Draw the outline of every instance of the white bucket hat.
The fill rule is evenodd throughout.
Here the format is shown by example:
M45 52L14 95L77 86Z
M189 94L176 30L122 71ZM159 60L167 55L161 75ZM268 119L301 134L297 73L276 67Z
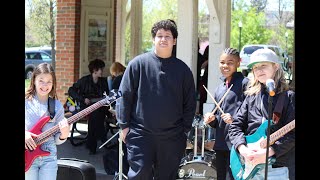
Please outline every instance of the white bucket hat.
M276 63L280 64L279 58L275 53L275 52L270 49L258 49L251 54L250 58L250 62L247 66L250 70L254 64L261 62L269 62Z

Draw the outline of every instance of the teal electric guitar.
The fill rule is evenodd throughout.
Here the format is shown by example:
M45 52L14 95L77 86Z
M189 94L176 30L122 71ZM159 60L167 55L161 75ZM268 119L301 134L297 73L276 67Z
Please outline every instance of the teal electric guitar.
M230 154L230 165L232 173L233 176L235 180L247 180L253 177L259 170L265 166L265 157L260 160L254 163L246 161L237 151L234 147L235 146L232 146ZM246 136L247 147L253 147L265 149L267 146L266 133L268 125L268 121L264 121L260 126L254 134ZM295 119L270 135L270 142L269 144L271 145L277 140L290 131L295 128ZM271 156L268 160L268 164L273 164L275 161L274 157L273 159Z

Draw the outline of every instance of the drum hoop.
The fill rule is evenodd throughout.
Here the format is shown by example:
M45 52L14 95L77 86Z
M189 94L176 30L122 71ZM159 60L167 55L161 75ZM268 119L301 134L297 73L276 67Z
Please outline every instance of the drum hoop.
M208 162L203 160L192 160L190 161L189 161L185 163L182 164L184 165L193 163L197 163L208 164L212 164Z

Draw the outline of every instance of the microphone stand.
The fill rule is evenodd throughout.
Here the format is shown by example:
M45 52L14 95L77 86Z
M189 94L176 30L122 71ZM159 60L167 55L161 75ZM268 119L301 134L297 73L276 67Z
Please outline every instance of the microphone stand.
M266 152L265 169L265 180L267 180L268 171L269 151L270 141L269 143L270 139L270 125L272 118L272 104L273 98L269 93L268 100L268 118L267 135L267 141Z

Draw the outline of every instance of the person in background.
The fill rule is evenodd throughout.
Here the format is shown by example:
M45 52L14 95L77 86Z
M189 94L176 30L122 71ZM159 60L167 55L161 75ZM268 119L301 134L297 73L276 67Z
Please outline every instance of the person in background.
M200 97L199 104L199 113L202 114L203 114L203 105L207 100L207 93L204 88L203 85L206 87L207 87L208 81L208 70L209 52L209 46L210 45L206 46L206 47L202 56L202 61L198 64L200 72L198 72L199 76L198 89Z
M244 161L254 165L254 164L265 163L266 157L266 148L262 148L259 146L248 146L245 136L252 135L256 133L258 129L265 120L269 119L269 111L273 114L272 121L270 128L270 135L295 119L295 95L294 91L290 90L277 56L271 49L259 49L252 53L248 67L250 69L252 68L253 75L248 84L248 88L245 92L246 97L238 112L234 117L234 120L230 126L229 131L229 137L234 147L235 151L239 153L244 159ZM285 134L280 138L270 145L268 153L269 157L274 157L276 161L272 165L268 164L268 180L295 180L295 130L293 129ZM272 109L269 110L269 101L270 92L266 84L268 80L273 80L275 87L274 91L275 93L272 98ZM265 168L261 168L253 177L254 180L261 180L265 179ZM264 130L263 133L267 134Z
M109 91L106 78L102 77L103 71L105 67L105 62L99 59L95 59L90 62L88 66L90 74L82 77L69 88L68 92L70 96L78 102L80 102L80 110L82 110L104 98L105 98L104 93L109 94ZM107 133L106 127L104 124L106 116L110 116L110 114L106 107L102 106L89 114L88 127L88 134L86 144L86 146L89 150L89 154L96 154L97 142L98 140L105 141Z
M173 45L172 52L172 56L176 57L177 51L177 42ZM177 26L176 22L172 19L166 19L172 22L172 24L173 22L175 26Z
M130 168L128 174L128 180L148 180L152 179L167 180L175 180L181 160L185 152L187 135L191 128L196 106L196 100L194 78L191 69L181 60L175 57L172 53L172 48L176 43L178 35L177 27L171 20L162 20L155 23L151 29L151 33L154 46L154 51L145 53L137 56L130 61L123 76L119 89L122 93L122 98L119 98L116 103L116 114L119 125L121 129L121 136L126 145L128 153L128 160Z
M216 153L217 180L233 180L233 178L230 167L229 168L231 143L229 139L228 133L229 127L232 121L234 116L245 98L244 92L246 88L248 82L248 78L244 77L242 73L237 71L237 69L240 65L240 60L239 53L236 49L232 48L225 48L220 57L219 68L222 75L221 79L222 83L216 88L214 96L216 102L220 102L220 101L231 85L233 85L231 89L225 97L222 102L221 107L224 113L222 113L219 109L214 112L207 112L204 116L204 122L212 127L216 129L215 142L214 149Z
M118 90L123 76L124 70L125 72L126 67L119 62L113 62L111 66L110 67L110 73L112 77L111 91L113 89L114 89ZM112 103L109 109L109 112L111 112L113 117L109 125L113 127L116 127L115 109L115 103Z
M38 136L37 135L29 131L39 125L38 123L44 123L40 121L44 116L50 116L48 104L49 98L52 98L54 102L54 117L49 119L42 128L41 131L44 132L57 125L59 126L59 131L48 138L45 142L40 145L41 150L50 152L49 156L39 156L34 159L29 169L25 173L25 180L32 180L44 179L49 180L56 180L58 168L57 161L57 149L56 145L60 145L66 141L69 134L70 128L66 118L64 116L64 109L56 94L56 76L53 67L47 63L40 63L34 70L32 75L30 84L25 93L25 149L31 151L35 150L38 146L33 138Z
M110 67L110 74L111 74L113 79L111 88L114 89L119 89L120 84L122 79L123 74L126 68L126 67L119 62L113 62L111 66Z

